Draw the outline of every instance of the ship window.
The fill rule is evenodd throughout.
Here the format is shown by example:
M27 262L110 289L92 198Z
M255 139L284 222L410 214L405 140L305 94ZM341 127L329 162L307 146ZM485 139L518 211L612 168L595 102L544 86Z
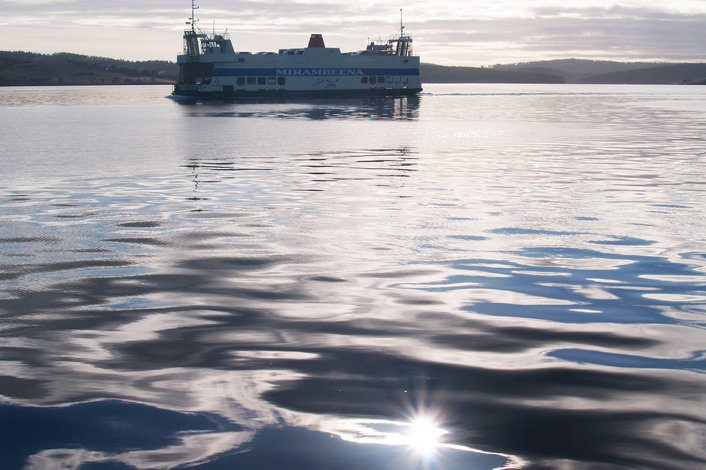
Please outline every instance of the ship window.
M368 77L364 76L361 79L361 83L363 84L367 84L368 82Z
M391 76L387 76L389 77L386 77L386 83L391 83L393 82L393 78Z
M369 79L370 84L376 84L376 77L372 76Z
M385 77L380 76L377 78L378 82L379 83L384 83L385 81Z
M284 77L278 77L278 85L284 86L286 82L286 78Z
M237 85L240 86L245 85L245 77L238 77L237 80Z
M262 85L266 84L266 77L258 77L257 81L258 85Z
M239 58L238 60L239 62L243 62L246 60L243 58Z
M247 84L250 85L255 85L256 83L256 77L247 77Z
M276 83L276 77L267 77L267 84L270 85L275 85Z

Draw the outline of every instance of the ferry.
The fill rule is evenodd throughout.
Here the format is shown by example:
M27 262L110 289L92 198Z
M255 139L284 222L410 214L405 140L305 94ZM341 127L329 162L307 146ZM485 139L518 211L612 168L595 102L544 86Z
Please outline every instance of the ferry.
M236 52L227 32L222 34L207 34L196 27L196 11L199 7L192 1L192 14L187 23L192 27L184 31L184 51L177 58L179 73L178 81L173 90L174 97L216 98L228 100L246 98L313 96L363 96L378 95L391 96L416 94L422 91L419 70L420 58L412 53L412 38L405 33L403 23L400 17L400 34L385 42L370 42L365 50L354 52L343 52L338 48L326 47L322 34L311 34L307 47L281 49L277 52Z

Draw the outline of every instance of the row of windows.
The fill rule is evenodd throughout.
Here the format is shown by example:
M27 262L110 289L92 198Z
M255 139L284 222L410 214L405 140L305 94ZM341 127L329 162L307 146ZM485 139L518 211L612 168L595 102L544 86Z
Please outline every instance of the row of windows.
M388 83L386 84L399 83L408 83L408 77L392 76L365 76L361 78L361 83L366 84L366 83L373 84L383 84Z
M286 77L276 77L271 76L267 77L238 77L235 83L239 86L250 85L268 85L272 86L275 85L284 86L286 83ZM381 84L404 83L408 83L408 77L392 76L364 76L360 79L362 84Z
M249 85L278 85L282 86L286 84L286 77L238 77L236 81L238 86Z

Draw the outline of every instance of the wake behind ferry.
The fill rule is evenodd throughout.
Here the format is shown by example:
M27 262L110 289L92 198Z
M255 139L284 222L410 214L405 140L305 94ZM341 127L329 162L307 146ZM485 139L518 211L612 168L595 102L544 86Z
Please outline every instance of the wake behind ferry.
M399 35L383 43L370 42L364 51L342 53L339 48L326 47L321 34L311 34L307 48L281 49L277 52L236 52L227 34L208 34L196 28L196 3L192 0L192 13L188 23L192 27L184 31L184 52L177 56L179 76L172 95L203 98L234 99L253 97L324 96L412 95L422 91L419 70L420 57L412 55L412 38L404 33L404 27L401 19Z

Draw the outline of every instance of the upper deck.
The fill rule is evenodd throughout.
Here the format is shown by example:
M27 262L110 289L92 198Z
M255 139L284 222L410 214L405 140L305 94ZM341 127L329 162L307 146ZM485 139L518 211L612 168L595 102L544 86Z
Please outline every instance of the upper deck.
M419 63L418 57L412 55L412 38L402 34L383 43L370 42L365 50L359 51L342 53L339 48L326 47L321 34L311 34L307 47L281 49L277 52L236 52L227 34L209 34L198 32L193 28L184 32L184 49L183 54L177 56L177 63L181 64L197 62L206 63L233 62L244 62L248 59L255 57L298 57L315 62L326 61L334 63L349 62L349 60L342 60L343 57L407 58L399 63L414 65Z

